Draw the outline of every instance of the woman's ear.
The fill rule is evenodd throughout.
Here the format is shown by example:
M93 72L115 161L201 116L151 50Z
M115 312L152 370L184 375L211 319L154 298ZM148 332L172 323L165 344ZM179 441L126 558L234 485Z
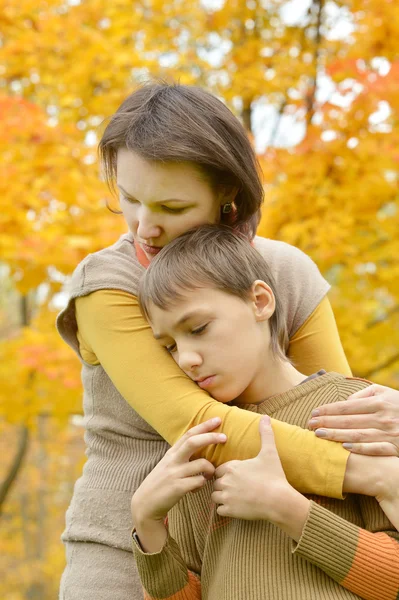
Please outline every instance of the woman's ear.
M234 186L220 185L218 191L218 199L221 206L228 204L233 204L240 188Z
M251 300L255 317L257 322L269 320L275 311L275 297L273 292L269 285L268 285L262 280L256 280L252 285L250 293L250 300Z

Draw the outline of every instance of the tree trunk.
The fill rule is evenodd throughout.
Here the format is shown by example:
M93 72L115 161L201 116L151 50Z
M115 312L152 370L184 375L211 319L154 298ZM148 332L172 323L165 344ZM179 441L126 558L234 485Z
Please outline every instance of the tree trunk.
M0 485L0 516L1 516L4 503L23 463L28 448L29 440L29 432L26 426L22 426L20 429L20 434L16 453L11 465L8 473Z

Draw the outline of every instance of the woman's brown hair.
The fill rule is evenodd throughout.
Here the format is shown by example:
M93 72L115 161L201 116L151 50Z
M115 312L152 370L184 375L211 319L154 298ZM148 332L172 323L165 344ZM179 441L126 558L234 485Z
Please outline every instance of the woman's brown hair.
M120 148L125 148L140 155L143 159L165 162L190 162L196 165L216 190L220 186L237 189L233 213L221 214L221 223L227 223L251 238L255 235L260 216L260 208L263 201L263 188L259 163L243 126L228 108L212 94L198 87L160 82L148 82L129 95L108 122L99 145L99 152L106 180L111 188L116 177L116 163L117 153Z

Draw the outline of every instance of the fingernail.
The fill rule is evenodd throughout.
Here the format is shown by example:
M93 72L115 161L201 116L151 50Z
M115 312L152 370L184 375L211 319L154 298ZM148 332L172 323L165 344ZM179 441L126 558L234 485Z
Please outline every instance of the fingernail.
M214 417L216 418L212 418L211 422L214 424L220 423L221 421L220 417Z
M322 438L327 436L327 431L324 429L318 429L315 431L315 435Z
M314 417L318 417L320 414L318 409L316 409L312 411L311 416Z
M311 419L308 424L310 427L314 427L318 425L319 421L316 419Z
M219 434L218 439L221 441L225 441L227 440L227 436L224 434Z
M351 443L343 443L343 447L348 450L351 450L353 448L353 444Z

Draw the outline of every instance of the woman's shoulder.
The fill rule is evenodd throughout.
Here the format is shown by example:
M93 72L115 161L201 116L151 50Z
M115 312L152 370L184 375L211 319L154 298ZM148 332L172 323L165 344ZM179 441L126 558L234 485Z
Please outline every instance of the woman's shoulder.
M263 257L269 266L276 285L276 290L285 310L290 338L315 309L330 289L329 285L320 272L315 262L303 251L285 242L255 236L254 246Z
M132 236L129 234L123 234L115 243L110 246L88 255L77 266L72 275L69 290L72 295L85 295L97 290L115 288L136 294L139 279L143 271L143 267L138 263Z

